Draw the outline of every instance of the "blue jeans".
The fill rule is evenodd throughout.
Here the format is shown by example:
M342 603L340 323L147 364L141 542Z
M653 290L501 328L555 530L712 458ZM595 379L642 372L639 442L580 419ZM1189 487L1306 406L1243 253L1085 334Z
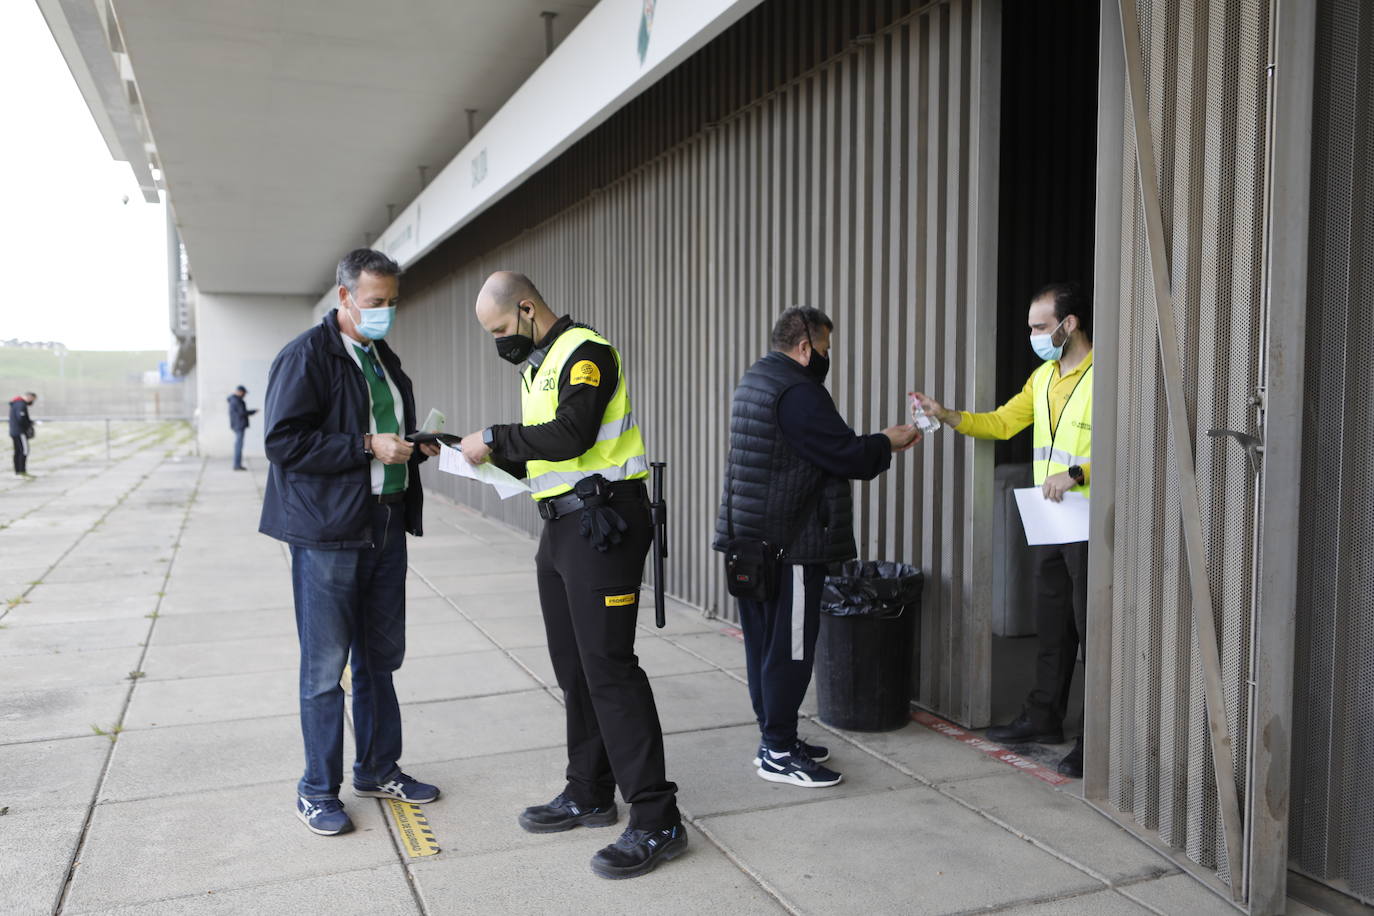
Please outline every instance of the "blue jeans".
M291 546L294 601L300 648L300 712L307 767L297 789L305 799L336 798L341 784L344 723L344 693L339 682L351 652L354 733L356 749L354 784L381 784L398 773L402 744L400 713L392 676L402 663L405 647L405 582L407 563L404 504L381 505L372 503L372 548L328 550Z
M245 435L245 430L241 429L234 430L235 438L233 465L234 468L239 468L243 466L242 459L243 446Z

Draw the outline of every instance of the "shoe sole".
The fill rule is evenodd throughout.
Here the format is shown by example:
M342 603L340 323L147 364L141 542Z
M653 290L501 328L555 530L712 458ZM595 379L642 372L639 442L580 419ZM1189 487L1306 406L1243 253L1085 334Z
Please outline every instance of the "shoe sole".
M617 869L607 866L598 866L594 861L591 865L592 871L599 876L611 880L618 880L636 877L653 871L660 863L672 860L680 856L687 850L688 842L685 834L678 840L674 841L663 847L663 850L640 865L625 869Z
M1026 744L1030 743L1051 744L1061 744L1065 742L1064 735L1060 733L1047 733L1037 735L1006 737L1001 738L985 735L988 740L1004 744Z
M427 804L437 800L441 796L441 792L430 798L406 798L382 791L366 790L355 789L353 790L356 797L369 797L396 800L416 804Z
M840 783L843 779L842 774L833 781L822 782L806 781L799 781L787 775L768 772L761 767L756 771L760 777L768 781L808 788L818 788L831 787Z
M527 832L539 834L548 833L565 832L579 826L591 828L598 828L614 825L618 820L618 812L613 811L600 814L585 814L569 820L552 824L543 824L527 820L523 814L518 817L518 824Z
M324 836L336 836L350 832L354 829L354 825L350 822L347 826L335 831L328 831L319 829L312 825L302 812L298 809L295 814L309 830L317 835Z
M824 756L810 758L817 763L822 763L829 760L831 756L828 751ZM752 765L756 768L761 767L762 763L762 759L756 756L752 761Z

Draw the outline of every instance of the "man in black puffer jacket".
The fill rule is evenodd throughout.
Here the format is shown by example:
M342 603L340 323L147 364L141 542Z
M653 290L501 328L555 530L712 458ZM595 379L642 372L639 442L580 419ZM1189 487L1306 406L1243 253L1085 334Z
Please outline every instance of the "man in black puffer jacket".
M754 764L763 779L808 787L832 786L840 782L840 774L819 764L829 757L828 749L801 741L797 734L798 710L810 682L819 627L819 601L827 565L856 557L850 479L873 479L891 464L891 454L908 449L921 438L914 426L898 425L872 435L858 436L841 417L823 383L827 375L833 322L817 308L792 307L783 312L771 331L772 350L746 371L735 392L731 412L729 459L713 548L722 552L732 537L762 539L782 549L776 597L769 601L739 600L751 698L763 738Z

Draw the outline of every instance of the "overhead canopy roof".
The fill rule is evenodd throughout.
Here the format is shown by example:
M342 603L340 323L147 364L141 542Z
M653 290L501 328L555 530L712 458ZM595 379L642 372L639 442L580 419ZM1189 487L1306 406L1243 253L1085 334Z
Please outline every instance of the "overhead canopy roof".
M480 127L546 58L544 11L556 12L554 35L561 40L595 4L595 0L396 0L382 5L372 0L113 0L119 30L110 40L116 51L121 40L138 89L132 105L136 117L144 115L199 289L210 291L315 295L330 282L329 267L342 251L368 243L390 223L388 204L400 211L421 189L421 166L433 177L469 140L468 109L476 109ZM109 86L83 79L73 49L90 56L90 14L106 12L90 0L39 0L99 123L112 120ZM86 33L86 42L63 41L61 17L68 19L67 35ZM110 144L115 156L135 161L139 152Z

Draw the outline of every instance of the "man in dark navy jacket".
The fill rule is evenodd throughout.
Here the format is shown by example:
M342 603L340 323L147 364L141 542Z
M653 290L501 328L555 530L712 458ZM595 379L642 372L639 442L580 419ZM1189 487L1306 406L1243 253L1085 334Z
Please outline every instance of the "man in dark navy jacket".
M744 637L749 688L762 739L753 763L762 779L806 787L830 787L841 782L841 774L820 764L830 756L827 748L802 742L797 734L798 710L811 680L819 621L820 594L827 565L856 557L850 479L870 480L889 467L892 454L908 449L921 438L917 428L899 424L876 434L858 436L841 417L824 383L830 367L832 321L818 309L793 307L783 312L771 331L772 350L746 371L733 396L730 431L731 446L714 547L722 552L731 537L762 539L785 552L779 563L777 594L769 601L739 600L740 622Z
M36 393L27 392L13 398L9 404L9 432L14 448L14 470L16 478L28 480L34 477L27 472L27 459L29 452L29 441L34 435L34 425L29 414L29 408L36 400Z
M406 534L422 535L422 493L417 464L439 451L434 444L415 449L403 436L417 427L411 384L394 352L382 340L394 321L400 266L380 252L361 248L344 257L337 269L339 307L283 348L271 367L265 404L265 445L270 467L259 531L290 544L295 611L301 651L300 710L307 768L298 785L297 816L319 835L335 835L353 829L338 797L342 777L344 694L339 681L351 651L355 761L353 773L354 794L423 803L437 799L440 790L402 773L398 760L402 746L400 714L392 677L404 657Z
M240 384L227 399L228 405L230 426L235 435L235 441L233 457L233 470L241 471L246 469L242 463L242 453L245 434L250 424L249 417L257 413L257 409L247 409L244 398L248 390Z

